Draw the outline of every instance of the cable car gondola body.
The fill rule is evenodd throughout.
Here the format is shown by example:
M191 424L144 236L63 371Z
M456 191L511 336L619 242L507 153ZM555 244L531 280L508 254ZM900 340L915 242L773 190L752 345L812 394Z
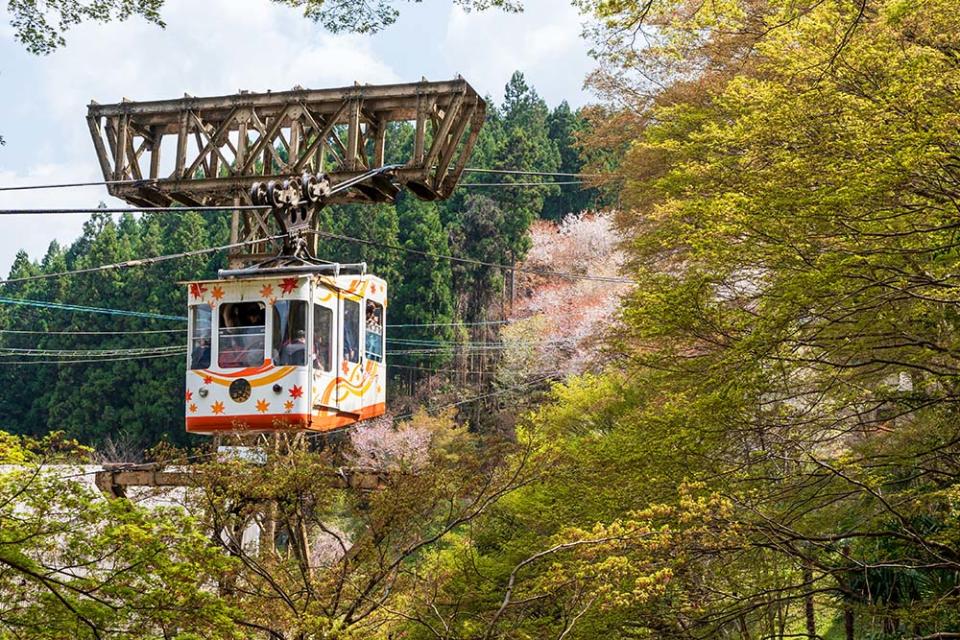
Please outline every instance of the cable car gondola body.
M384 280L364 272L343 275L338 267L330 274L286 272L280 271L188 283L189 341L186 383L186 428L189 433L205 434L298 431L327 432L384 414L386 381L385 340L387 289Z

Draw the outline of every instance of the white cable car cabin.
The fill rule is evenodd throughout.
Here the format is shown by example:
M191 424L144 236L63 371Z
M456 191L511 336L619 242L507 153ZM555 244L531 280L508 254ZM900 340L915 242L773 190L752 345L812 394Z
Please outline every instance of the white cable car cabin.
M228 279L188 282L188 323L189 341L186 382L186 430L191 433L204 434L306 431L325 432L345 427L385 413L386 364L385 343L387 288L383 279L365 273L365 265L326 265L328 273L276 269Z

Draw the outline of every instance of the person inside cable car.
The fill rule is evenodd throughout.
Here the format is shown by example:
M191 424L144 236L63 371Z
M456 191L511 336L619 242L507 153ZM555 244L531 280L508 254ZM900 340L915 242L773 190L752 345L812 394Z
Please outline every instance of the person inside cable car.
M382 362L382 329L381 312L382 306L368 300L366 310L366 332L365 345L366 357L370 360L377 362Z
M301 329L296 332L294 341L286 343L281 347L278 364L285 365L304 366L306 363L306 340L305 331Z
M220 345L218 363L221 368L242 368L262 365L264 359L265 315L260 303L237 303L225 305L221 312Z
M197 339L191 354L191 368L196 369L206 369L210 367L211 353L211 346L209 338L205 336L202 336Z

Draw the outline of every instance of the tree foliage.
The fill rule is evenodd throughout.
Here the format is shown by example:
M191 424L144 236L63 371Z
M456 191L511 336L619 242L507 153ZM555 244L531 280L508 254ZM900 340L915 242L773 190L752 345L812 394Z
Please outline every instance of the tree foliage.
M29 52L39 55L49 54L66 44L65 35L69 29L84 22L97 22L102 23L118 20L122 21L137 16L162 28L165 26L161 14L165 0L8 0L8 10L15 37ZM399 15L400 0L271 0L276 3L303 10L304 17L318 23L332 32L376 33L394 23ZM469 10L485 10L493 7L512 12L522 11L522 4L516 0L453 0L454 4Z
M593 125L592 140L629 149L618 168L625 184L619 223L627 236L628 268L639 284L625 302L621 325L609 341L609 370L557 389L555 403L531 417L527 428L558 456L553 476L504 502L476 534L475 564L487 567L498 594L516 587L515 563L552 548L567 527L607 526L654 507L661 526L687 533L665 558L652 549L637 549L622 566L652 569L659 558L670 573L669 586L644 600L623 599L601 608L589 599L596 584L562 583L575 594L539 587L558 568L525 565L529 605L511 610L528 637L758 638L940 638L958 634L956 577L960 560L957 470L960 466L954 396L956 370L955 221L958 188L954 128L958 110L957 15L949 2L907 3L881 0L863 3L587 3L601 19L595 34L602 67L592 82L626 109ZM491 616L497 605L470 595L475 610L440 609L446 621L467 627L470 616ZM479 593L489 581L472 580L466 572L450 583L453 592ZM617 590L637 577L578 575ZM713 503L724 507L695 513L673 510L685 505Z
M387 337L393 374L411 383L438 368L452 367L464 338L456 323L499 319L504 315L505 269L491 265L510 265L523 257L529 226L536 217L558 217L566 204L547 205L536 187L531 196L521 196L528 189L492 187L475 194L465 187L447 202L427 203L406 195L396 206L334 205L320 211L317 256L345 263L367 262L369 270L386 280L390 288L389 324L432 326L398 327ZM103 350L172 348L182 343L182 322L86 313L31 306L0 306L0 381L7 390L0 398L5 427L17 433L40 436L50 429L61 429L88 444L125 442L131 450L166 439L183 444L182 361L177 357L97 356ZM85 224L81 236L65 248L54 242L39 262L19 253L8 275L12 279L43 276L135 259L161 256L226 244L229 236L227 215L188 213L114 217L96 213ZM184 316L182 281L214 276L226 264L224 255L199 255L145 267L45 278L2 285L3 296L47 303L77 305ZM510 103L502 108L493 105L471 165L479 168L542 171L556 169L555 156L576 153L569 138L551 138L545 124L550 110L518 73L511 82ZM412 127L398 126L387 150L388 159L405 156L413 142ZM472 365L493 371L490 353L476 353ZM495 174L467 174L463 182L500 180ZM472 339L496 341L494 332L478 333ZM22 356L28 349L42 349L45 357ZM505 134L507 120L515 124L513 138ZM464 398L486 388L463 390ZM536 144L513 145L522 138ZM468 261L451 262L450 254ZM390 384L391 395L400 386Z

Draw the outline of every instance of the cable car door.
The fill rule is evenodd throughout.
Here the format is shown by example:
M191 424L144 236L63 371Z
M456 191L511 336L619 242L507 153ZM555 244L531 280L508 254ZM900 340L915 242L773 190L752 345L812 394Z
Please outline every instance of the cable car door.
M339 374L338 383L339 411L360 415L363 404L364 385L367 377L364 370L362 312L363 297L341 290L338 297L341 313Z
M321 282L316 282L313 292L313 299L310 317L312 338L311 342L312 386L311 391L314 409L327 410L335 412L338 407L338 341L339 311L337 291Z

